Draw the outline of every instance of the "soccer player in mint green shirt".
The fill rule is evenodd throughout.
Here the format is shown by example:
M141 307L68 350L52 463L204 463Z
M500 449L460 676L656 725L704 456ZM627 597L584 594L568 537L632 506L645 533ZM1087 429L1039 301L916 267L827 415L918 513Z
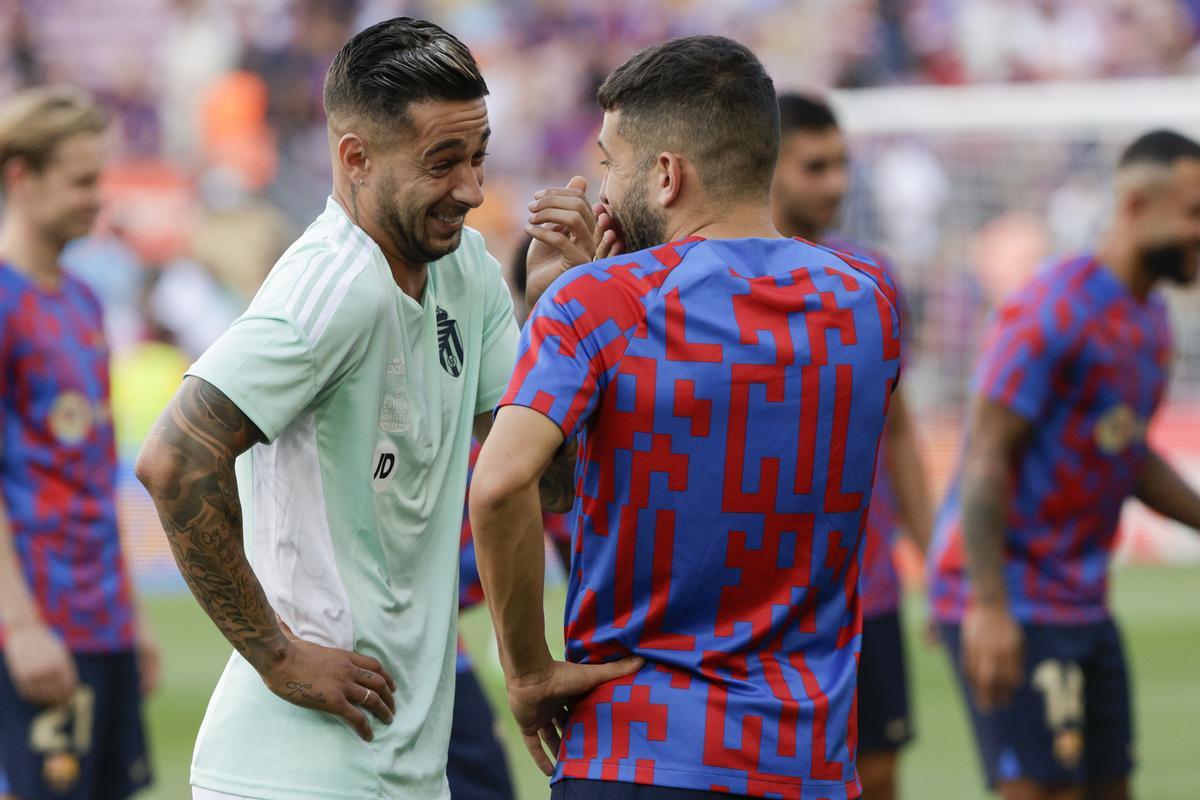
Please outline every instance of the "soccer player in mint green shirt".
M449 797L444 774L454 686L458 539L472 431L483 438L513 365L516 341L511 296L479 234L464 226L464 215L482 202L483 165L488 137L487 88L469 51L454 36L427 22L401 18L374 25L353 38L334 59L325 88L334 188L325 210L278 262L245 314L194 364L139 457L138 474L153 496L180 569L199 602L235 649L213 695L196 744L191 780L195 798L395 798L430 800Z

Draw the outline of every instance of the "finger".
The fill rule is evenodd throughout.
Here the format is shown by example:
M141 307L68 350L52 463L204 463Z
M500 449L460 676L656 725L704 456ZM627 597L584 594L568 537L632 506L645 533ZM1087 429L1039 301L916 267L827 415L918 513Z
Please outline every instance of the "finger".
M396 683L390 674L377 659L355 652L350 652L350 661L356 666L378 674L382 676L386 682L389 689L395 691L396 687Z
M572 235L581 246L591 249L594 238L594 225L589 225L588 221L582 218L574 211L550 208L538 211L530 215L528 222L532 224L543 224L550 223L559 226L558 232Z
M561 737L559 732L552 723L540 729L539 733L540 737L556 761L561 744Z
M570 238L561 233L551 229L534 225L526 225L525 230L531 237L557 250L562 258L573 266L589 262L591 259L590 255L586 255Z
M354 730L361 739L368 742L373 740L373 734L367 717L362 711L348 700L343 700L342 704L337 707L332 713L344 719Z
M373 692L389 710L393 716L395 711L395 703L393 693L383 676L362 668L355 668L355 685L363 687Z
M575 664L569 673L564 688L564 695L569 696L583 694L604 683L626 676L639 670L644 664L644 660L638 657L628 657L616 661L599 664Z
M584 176L576 175L569 181L566 188L578 189L581 192L586 193L587 189L587 181Z
M598 220L592 208L583 196L575 196L555 194L548 194L531 202L528 207L530 212L549 211L553 210L575 213L589 228L595 228Z
M541 739L536 732L531 734L527 733L522 733L524 743L535 763L544 775L548 777L552 776L554 771L554 765L545 752Z
M350 702L368 711L385 724L390 724L395 716L389 706L376 691L356 683L349 691L353 694L346 696Z

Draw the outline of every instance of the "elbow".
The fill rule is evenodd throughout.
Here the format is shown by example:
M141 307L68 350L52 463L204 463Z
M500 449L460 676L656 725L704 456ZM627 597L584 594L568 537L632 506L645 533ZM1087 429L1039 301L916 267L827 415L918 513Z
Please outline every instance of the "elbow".
M157 500L164 488L173 480L174 471L174 460L160 441L152 435L144 444L137 458L135 465L135 475L138 481L145 487L151 498Z

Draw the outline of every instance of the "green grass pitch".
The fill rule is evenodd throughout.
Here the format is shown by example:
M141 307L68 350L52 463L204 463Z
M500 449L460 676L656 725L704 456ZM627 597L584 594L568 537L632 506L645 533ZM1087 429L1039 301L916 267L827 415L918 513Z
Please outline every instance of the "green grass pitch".
M1122 625L1133 675L1139 764L1135 779L1136 797L1154 800L1193 800L1200 792L1200 567L1123 568L1114 573L1115 611ZM149 598L148 605L164 650L165 666L163 685L148 706L152 753L157 771L157 786L140 796L140 800L188 800L187 776L192 745L210 693L230 650L188 595L174 595ZM923 600L910 596L906 616L911 675L918 738L903 759L903 797L925 800L966 800L985 797L964 711L944 654L919 641ZM547 798L546 782L525 753L502 701L502 681L494 660L486 611L479 607L464 615L462 629L484 684L502 714L519 800ZM562 591L547 597L547 618L552 637L560 631Z

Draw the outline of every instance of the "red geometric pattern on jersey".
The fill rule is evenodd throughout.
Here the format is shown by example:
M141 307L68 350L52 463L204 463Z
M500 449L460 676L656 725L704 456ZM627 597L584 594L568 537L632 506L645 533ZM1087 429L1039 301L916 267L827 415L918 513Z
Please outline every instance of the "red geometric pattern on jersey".
M894 613L898 610L900 599L900 584L894 558L894 550L900 527L898 504L886 465L887 437L883 436L880 441L874 488L868 513L860 582L860 592L864 619ZM891 263L877 252L840 237L828 237L824 243L833 249L866 257L886 272L896 290L897 306L903 324L907 319L903 291ZM902 353L901 370L905 366Z
M58 289L42 289L10 266L0 263L0 396L3 408L0 461L0 483L20 566L44 620L76 653L101 653L129 649L134 639L129 582L120 550L115 505L116 455L110 408L108 350L104 339L100 303L80 280L65 274Z
M1144 431L1163 398L1168 375L1170 336L1165 303L1156 294L1144 303L1136 299L1116 277L1089 255L1060 263L1043 274L1001 308L986 339L973 390L1005 406L1032 423L1032 437L1012 475L1013 503L1007 518L1005 575L1013 615L1023 622L1055 624L1091 623L1107 619L1107 572L1122 504L1133 493L1135 481L1148 453ZM931 589L935 616L946 623L959 621L970 598L962 544L960 479L956 479L938 517L930 553Z
M550 286L524 328L514 377L500 405L519 404L540 410L579 442L573 551L566 612L567 659L595 663L635 653L647 660L639 674L601 686L577 703L565 728L555 781L565 776L804 800L856 797L855 678L861 619L858 585L864 527L880 433L900 360L899 325L894 291L884 273L868 261L798 240L688 240L573 269Z

